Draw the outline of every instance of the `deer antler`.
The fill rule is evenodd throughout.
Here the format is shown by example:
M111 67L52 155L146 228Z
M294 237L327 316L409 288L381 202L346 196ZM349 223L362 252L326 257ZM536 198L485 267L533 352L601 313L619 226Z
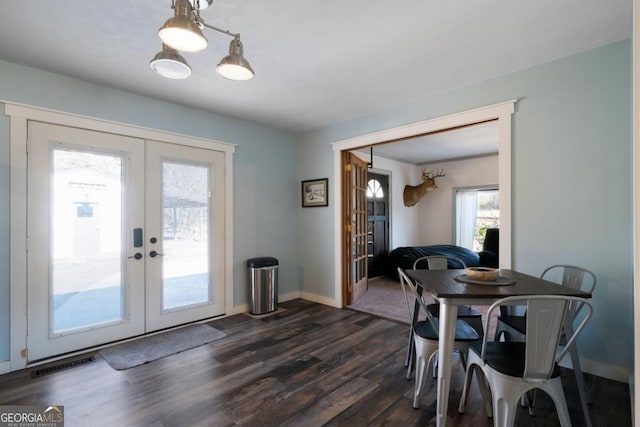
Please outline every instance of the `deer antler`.
M403 192L403 197L404 205L408 207L415 205L428 191L437 188L435 178L445 176L444 169L426 172L426 168L422 168L422 178L423 182L419 185L416 186L406 185Z
M434 171L426 172L424 167L422 173L424 179L433 179L437 177L441 177L445 176L444 170L442 169Z

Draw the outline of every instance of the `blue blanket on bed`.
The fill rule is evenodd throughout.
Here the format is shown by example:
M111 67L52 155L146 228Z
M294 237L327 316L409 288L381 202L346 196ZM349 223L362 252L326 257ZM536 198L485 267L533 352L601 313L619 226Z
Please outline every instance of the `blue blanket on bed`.
M397 276L397 266L406 269L412 269L414 261L419 258L425 256L440 255L453 256L462 259L468 267L480 265L480 258L478 254L466 248L454 245L430 245L428 246L404 247L399 247L390 252L389 257L390 263L393 270L393 276ZM448 260L448 268L462 268L464 267L454 260ZM427 268L426 263L419 268Z

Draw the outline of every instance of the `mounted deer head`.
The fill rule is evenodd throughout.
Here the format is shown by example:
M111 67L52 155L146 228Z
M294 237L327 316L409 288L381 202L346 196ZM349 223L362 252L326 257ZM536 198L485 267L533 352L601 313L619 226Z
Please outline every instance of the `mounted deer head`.
M415 205L428 191L437 187L435 180L436 177L442 177L446 175L443 170L427 172L423 168L422 175L422 184L415 186L406 185L403 192L404 205L408 207Z

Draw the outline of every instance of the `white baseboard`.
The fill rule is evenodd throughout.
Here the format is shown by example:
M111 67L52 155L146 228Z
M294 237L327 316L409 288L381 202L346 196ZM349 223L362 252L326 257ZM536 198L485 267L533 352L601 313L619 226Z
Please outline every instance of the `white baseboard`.
M244 304L240 305L234 306L232 310L228 313L226 313L224 317L230 316L238 314L241 314L249 311L249 305L247 304Z
M325 305L338 308L343 308L338 305L336 299L323 296L305 292L301 292L299 297L307 300Z
M10 361L6 361L4 362L0 362L0 375L10 372Z
M295 299L300 298L301 298L301 293L298 291L293 291L295 292L290 292L285 294L281 294L278 296L279 302L284 302Z
M584 358L580 358L582 369L584 373L588 373L597 376L625 383L629 382L632 375L629 369L617 366L610 365ZM560 366L572 369L572 365L570 357L566 356L560 363Z
M303 297L299 291L289 292L290 293L282 294L278 295L278 303L284 302L298 298L308 299ZM249 303L234 306L230 313L227 313L226 316L230 316L232 315L245 313L249 312ZM319 302L318 300L314 302Z
M311 293L295 291L284 294L279 294L278 299L279 303L299 298L314 302L332 307L341 308L341 307L337 305L335 299ZM233 307L232 311L226 316L238 314L245 313L249 311L249 303L243 304Z

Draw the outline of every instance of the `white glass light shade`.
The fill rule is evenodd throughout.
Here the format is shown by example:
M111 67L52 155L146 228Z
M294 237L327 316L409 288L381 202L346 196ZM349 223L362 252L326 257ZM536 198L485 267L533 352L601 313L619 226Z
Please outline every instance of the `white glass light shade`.
M156 55L150 62L151 69L159 75L166 78L177 79L183 79L188 78L191 74L191 69L184 58L175 50L163 44L163 50Z
M183 16L176 16L168 20L159 30L159 37L165 44L177 50L187 52L197 52L206 49L208 45L208 41L197 24L187 17Z
M252 79L254 76L254 72L249 68L242 66L233 64L223 63L222 62L217 66L216 70L220 75L228 79L236 81L246 81Z
M219 74L228 79L238 81L246 81L252 79L255 74L247 60L242 56L243 50L242 44L239 39L235 38L231 41L230 48L230 53L220 61L216 69Z

